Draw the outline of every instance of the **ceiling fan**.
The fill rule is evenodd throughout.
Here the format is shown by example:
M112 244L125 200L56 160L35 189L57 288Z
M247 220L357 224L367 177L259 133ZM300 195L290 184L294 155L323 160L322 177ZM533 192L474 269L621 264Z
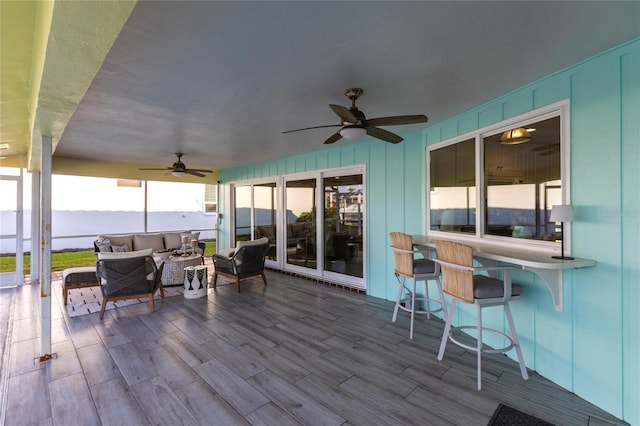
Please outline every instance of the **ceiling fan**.
M183 175L188 174L194 175L200 177L205 177L206 175L202 173L212 173L212 170L198 169L190 169L186 168L185 164L181 161L182 153L175 153L177 160L172 166L164 168L141 168L138 170L166 170L165 175L171 174L177 177L185 176Z
M345 96L352 101L352 106L348 108L338 105L330 104L330 108L337 114L341 121L341 124L333 125L325 125L298 129L282 132L283 134L300 131L320 128L335 127L341 127L341 129L326 140L323 144L331 144L336 142L342 138L351 139L358 139L366 135L391 143L397 143L402 142L403 138L393 133L376 126L390 126L423 123L427 122L428 118L424 115L415 115L393 116L367 119L364 114L356 107L355 103L359 96L363 94L363 90L359 88L350 88L345 91Z

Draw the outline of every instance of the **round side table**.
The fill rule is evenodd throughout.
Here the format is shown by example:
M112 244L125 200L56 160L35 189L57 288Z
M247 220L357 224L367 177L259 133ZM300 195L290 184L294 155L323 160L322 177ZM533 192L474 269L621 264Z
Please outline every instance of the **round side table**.
M191 255L187 257L179 256L173 256L166 259L162 259L157 263L164 262L164 267L161 279L163 286L184 285L184 280L185 274L184 269L185 267L203 265L203 257L199 254L195 255Z

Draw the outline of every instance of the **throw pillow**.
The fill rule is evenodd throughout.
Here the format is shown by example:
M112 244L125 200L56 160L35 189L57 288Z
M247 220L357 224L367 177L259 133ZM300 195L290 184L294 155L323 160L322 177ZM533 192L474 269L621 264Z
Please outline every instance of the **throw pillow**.
M100 241L95 241L95 244L100 252L108 252L112 251L112 245L110 240L106 238L104 238Z
M116 245L120 246L126 243L128 247L131 248L133 247L133 239L132 235L101 235L103 236L98 236L98 241L106 239L110 240L112 245Z
M133 234L133 249L138 250L149 248L151 248L153 251L165 249L163 235L159 233L155 233L151 234Z
M129 248L127 244L126 243L118 246L116 245L112 245L111 247L111 251L116 253L129 252Z
M181 233L179 232L166 232L168 233L164 233L164 238L165 248L170 249L176 249L180 247L181 247Z

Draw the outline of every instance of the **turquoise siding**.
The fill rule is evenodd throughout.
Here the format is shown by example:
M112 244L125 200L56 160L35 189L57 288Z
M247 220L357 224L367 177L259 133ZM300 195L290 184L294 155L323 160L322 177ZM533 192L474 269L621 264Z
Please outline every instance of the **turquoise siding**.
M393 145L372 141L338 145L332 148L262 164L222 171L223 182L333 167L367 164L367 210L368 294L392 301L396 291L392 255L389 249L388 232L396 230L412 233L425 233L425 202L426 146L564 99L570 99L571 157L571 202L578 218L572 225L573 255L597 260L597 267L564 272L564 312L555 311L546 285L530 272L516 271L514 280L527 284L527 294L512 306L528 367L631 424L640 424L640 220L640 38L456 116L427 128L421 133L406 134L404 143ZM488 312L485 319L496 327L504 327L502 314ZM469 312L462 312L457 319L463 322ZM223 198L220 211L229 213ZM226 234L223 221L221 240Z

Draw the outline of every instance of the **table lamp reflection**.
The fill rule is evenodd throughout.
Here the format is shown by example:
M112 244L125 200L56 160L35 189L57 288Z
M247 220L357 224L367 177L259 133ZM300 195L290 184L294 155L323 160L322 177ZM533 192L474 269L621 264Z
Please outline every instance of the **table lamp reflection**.
M568 256L564 256L564 227L565 222L571 222L575 220L573 209L570 205L554 205L551 211L550 218L549 218L551 222L561 222L561 256L552 256L552 258L566 260L572 260L575 258Z

